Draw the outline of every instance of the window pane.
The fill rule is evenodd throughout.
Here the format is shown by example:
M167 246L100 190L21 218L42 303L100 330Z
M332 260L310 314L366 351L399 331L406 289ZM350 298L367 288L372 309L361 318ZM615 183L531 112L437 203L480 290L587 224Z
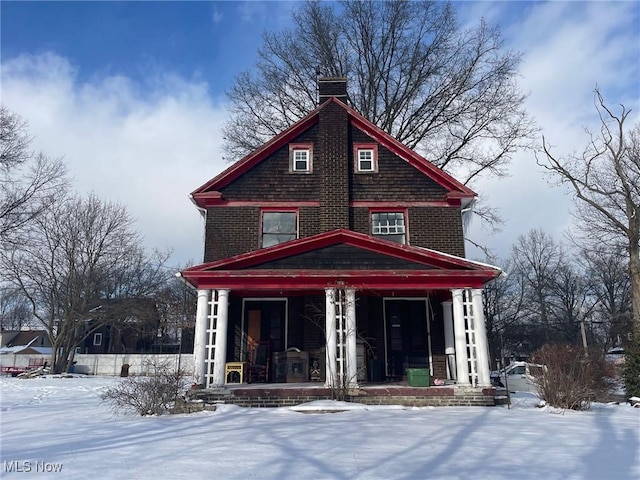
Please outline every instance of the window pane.
M296 171L309 171L309 150L294 150L293 155L293 169Z
M381 212L379 213L372 213L372 234L381 238L399 243L406 243L405 232L404 213L400 212Z
M369 171L373 170L373 166L371 161L365 161L361 160L359 166L359 170L362 171Z
M373 150L358 150L358 171L374 171L374 164L373 160L374 160Z
M297 239L297 224L295 212L263 212L262 219L262 246L266 247Z

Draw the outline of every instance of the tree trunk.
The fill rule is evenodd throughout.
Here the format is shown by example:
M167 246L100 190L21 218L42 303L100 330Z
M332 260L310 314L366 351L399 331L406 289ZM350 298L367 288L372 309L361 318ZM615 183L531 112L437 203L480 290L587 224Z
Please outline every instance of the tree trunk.
M630 272L632 287L632 303L633 325L633 331L636 338L640 340L640 245L638 244L639 238L631 238L629 247L630 263Z

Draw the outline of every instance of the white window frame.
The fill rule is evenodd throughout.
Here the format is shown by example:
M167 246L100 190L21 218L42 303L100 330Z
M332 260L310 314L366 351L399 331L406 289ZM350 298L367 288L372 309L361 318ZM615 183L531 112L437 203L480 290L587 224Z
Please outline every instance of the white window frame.
M366 174L373 173L377 173L378 169L378 145L373 143L361 144L356 143L353 148L354 152L354 169L356 173L361 173ZM370 163L370 168L363 168L363 163Z
M289 145L289 172L299 174L310 174L313 170L313 145L306 143L302 144L294 143ZM305 162L306 166L305 168L298 168L298 162ZM304 159L296 158L298 154L304 154L305 158Z
M371 226L371 233L374 237L389 240L401 244L408 244L407 225L407 213L404 211L386 211L376 210L370 212ZM377 222L373 219L375 215L387 215L390 214L398 214L402 215L402 223L398 225L397 220L392 224L390 223L388 217L384 223L379 220ZM397 236L402 234L403 240L402 242L398 242L385 237L390 236Z
M101 346L102 344L102 342L103 334L99 332L95 332L93 338L93 345L96 346Z

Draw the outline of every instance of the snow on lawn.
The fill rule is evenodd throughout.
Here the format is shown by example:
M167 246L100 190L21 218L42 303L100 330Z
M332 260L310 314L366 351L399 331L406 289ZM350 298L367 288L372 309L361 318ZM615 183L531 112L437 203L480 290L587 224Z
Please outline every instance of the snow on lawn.
M626 405L595 404L588 412L555 412L537 407L534 396L516 395L513 408L452 407L430 408L374 407L320 402L314 407L327 410L328 404L348 411L324 414L303 413L290 408L248 409L223 404L214 412L153 417L113 414L99 395L119 378L82 377L41 379L0 378L1 406L1 478L27 478L31 474L39 478L89 479L248 479L545 479L640 479L640 410Z

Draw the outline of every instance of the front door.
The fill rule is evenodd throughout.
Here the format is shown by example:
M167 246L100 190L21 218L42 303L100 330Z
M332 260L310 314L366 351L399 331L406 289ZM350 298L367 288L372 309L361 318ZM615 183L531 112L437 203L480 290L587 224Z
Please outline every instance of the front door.
M245 340L242 351L246 352L253 348L261 342L268 342L269 346L269 352L277 352L286 349L286 300L246 300L244 304L244 322Z
M406 374L406 368L430 368L430 359L429 330L427 310L427 303L425 299L385 299L385 325L387 342L386 343L386 372L388 379L401 380Z

